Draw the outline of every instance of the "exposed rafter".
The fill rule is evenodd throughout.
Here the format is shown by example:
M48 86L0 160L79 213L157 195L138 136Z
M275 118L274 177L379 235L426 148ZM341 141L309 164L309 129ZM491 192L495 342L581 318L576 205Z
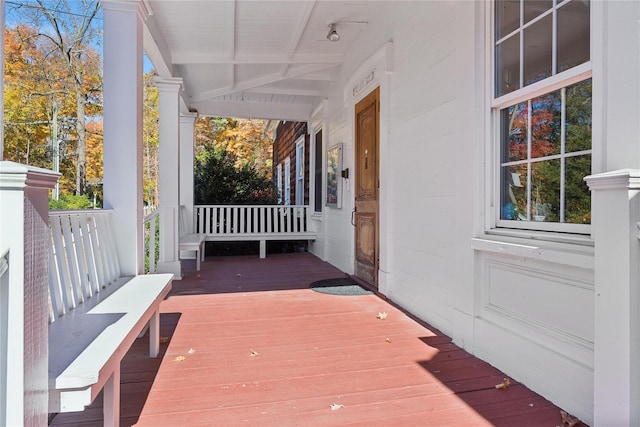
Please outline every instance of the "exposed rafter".
M276 82L321 70L327 68L327 64L311 64L303 67L296 68L295 72L291 72L286 76L282 76L279 72L270 74L254 79L236 83L233 87L228 85L228 86L205 92L195 96L191 96L190 102L197 102L204 101L238 91L245 91Z
M287 54L287 58L290 60L292 59L295 53L303 35L306 29L313 10L315 6L315 0L306 3L301 16L300 20L298 21L298 25L293 33ZM282 66L281 73L282 77L286 75L290 65L290 62L288 62Z

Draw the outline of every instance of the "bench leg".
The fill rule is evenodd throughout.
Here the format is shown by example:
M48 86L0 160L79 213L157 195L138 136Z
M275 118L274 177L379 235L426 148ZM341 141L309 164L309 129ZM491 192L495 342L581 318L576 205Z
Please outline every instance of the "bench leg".
M103 389L103 409L104 427L115 427L119 426L120 416L120 365L118 362L114 371L111 376L107 381Z
M266 258L266 240L260 240L260 259L262 259Z
M150 345L149 354L150 358L156 358L159 353L159 343L160 339L159 334L159 312L157 309L152 315L149 324L149 339Z

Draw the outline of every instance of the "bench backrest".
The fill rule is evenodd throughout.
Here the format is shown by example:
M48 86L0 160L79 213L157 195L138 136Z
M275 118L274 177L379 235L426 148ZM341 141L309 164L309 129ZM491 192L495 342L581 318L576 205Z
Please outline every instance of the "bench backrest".
M190 224L191 220L188 216L188 213L185 205L179 205L179 237L182 237L188 234L191 234L190 229L191 229Z
M195 205L196 215L195 223L196 233L219 236L279 234L291 234L308 233L308 206L303 205Z
M111 225L111 212L102 210L89 210L85 211L51 211L49 217L52 240L49 261L50 322L64 315L87 299L96 294L120 277L120 267Z

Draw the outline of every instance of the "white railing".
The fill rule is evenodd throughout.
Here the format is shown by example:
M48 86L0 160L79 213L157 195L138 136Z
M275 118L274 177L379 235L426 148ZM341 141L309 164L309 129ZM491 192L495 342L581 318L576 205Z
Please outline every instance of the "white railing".
M157 263L159 256L159 235L160 231L159 222L159 210L155 210L144 217L143 223L144 235L144 246L145 268L145 273L155 273L157 270Z
M212 236L235 236L248 235L255 236L297 234L308 233L308 206L295 205L196 205L194 211L194 233Z

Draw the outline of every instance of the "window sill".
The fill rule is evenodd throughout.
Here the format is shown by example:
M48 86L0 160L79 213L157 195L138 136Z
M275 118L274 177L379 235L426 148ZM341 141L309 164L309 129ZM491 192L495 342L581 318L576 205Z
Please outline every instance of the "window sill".
M518 230L493 229L487 231L481 236L477 238L472 238L471 246L475 251L492 253L525 258L588 269L594 269L594 241L588 236L575 235L559 233L531 232L526 232Z
M311 220L318 221L322 221L323 217L323 214L321 213L312 213L310 216Z

